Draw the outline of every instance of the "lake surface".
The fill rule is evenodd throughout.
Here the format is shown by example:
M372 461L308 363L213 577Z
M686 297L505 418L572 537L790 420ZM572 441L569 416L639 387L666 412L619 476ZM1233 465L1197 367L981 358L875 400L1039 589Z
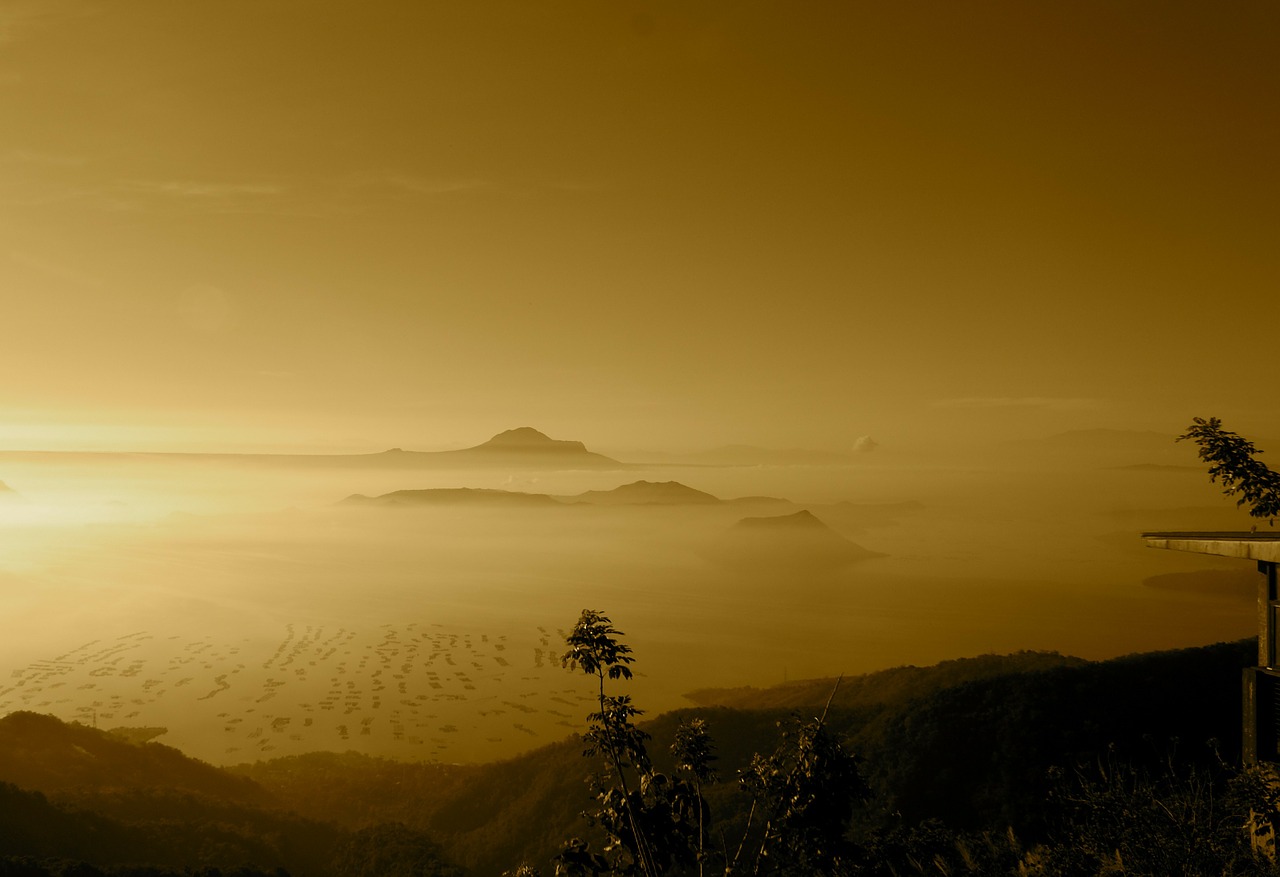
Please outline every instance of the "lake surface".
M580 730L592 705L593 681L559 666L564 634L584 607L606 611L635 650L637 679L625 688L650 714L689 704L681 695L698 688L756 685L1022 649L1054 650L1094 658L1252 636L1254 608L1237 590L1152 589L1143 580L1161 573L1253 569L1245 562L1148 550L1137 535L1144 529L1247 529L1249 523L1196 471L1112 468L1092 459L1067 461L1050 470L1004 458L994 463L896 461L863 466L666 467L620 472L460 472L308 470L167 462L13 461L2 475L25 499L0 508L0 614L0 711L29 709L104 727L165 727L160 740L213 763L232 763L320 749L359 751L402 758L468 761L505 757ZM335 506L346 495L428 487L484 487L566 495L642 479L680 482L722 497L765 495L793 500L776 513L806 508L843 537L885 555L834 569L785 556L766 562L726 563L724 534L758 506L358 509Z

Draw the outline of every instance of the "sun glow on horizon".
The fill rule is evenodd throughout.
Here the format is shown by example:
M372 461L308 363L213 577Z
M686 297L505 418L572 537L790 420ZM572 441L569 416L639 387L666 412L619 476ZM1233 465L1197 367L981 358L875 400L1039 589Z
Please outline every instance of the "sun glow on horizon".
M143 415L130 424L114 413L111 420L96 420L89 416L72 419L42 419L11 415L0 426L0 452L157 453L224 454L302 454L369 453L386 449L375 441L334 438L313 429L245 425L239 422L179 424L157 420L154 415ZM213 419L207 415L200 420Z

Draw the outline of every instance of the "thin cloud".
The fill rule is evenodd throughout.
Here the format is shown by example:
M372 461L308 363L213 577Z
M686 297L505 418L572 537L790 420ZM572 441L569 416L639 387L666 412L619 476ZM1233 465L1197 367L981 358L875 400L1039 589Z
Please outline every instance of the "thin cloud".
M85 184L28 173L16 173L13 181L0 181L0 204L25 207L68 204L112 212L187 212L318 217L374 213L387 206L495 187L493 182L475 178L424 177L400 174L360 175L326 179L293 179L287 184L270 180L222 181L193 178L162 179L126 178L106 183ZM82 162L73 156L44 155L16 150L0 154L0 168L7 164L16 171L39 165L50 169L74 166Z
M1055 397L961 397L936 401L932 403L933 407L952 409L975 409L979 410L1002 409L1032 409L1062 411L1073 411L1099 408L1103 404L1101 400L1089 398Z
M390 175L373 180L387 186L405 191L413 194L434 195L488 188L492 185L489 181L472 178L434 178L399 175Z
M142 193L181 198L214 199L236 198L246 196L272 196L282 194L284 190L279 185L256 183L221 183L185 180L162 181L148 180L130 180L123 184L125 189Z
M136 212L184 210L224 213L251 213L274 212L285 191L281 186L261 183L216 183L187 180L126 180L99 184L60 179L41 178L34 174L25 174L10 180L0 180L0 204L28 207L72 205L111 212ZM49 160L44 163L52 167L55 161Z
M221 214L286 215L318 215L322 212L300 202L293 192L280 184L268 182L229 182L192 179L157 180L153 179L128 179L117 182L98 194L98 202L106 209L141 212L174 210Z

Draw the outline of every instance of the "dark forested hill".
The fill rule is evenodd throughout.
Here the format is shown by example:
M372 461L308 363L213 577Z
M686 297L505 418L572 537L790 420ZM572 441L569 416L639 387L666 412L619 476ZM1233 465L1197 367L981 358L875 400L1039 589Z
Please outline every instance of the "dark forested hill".
M328 826L269 811L222 805L190 796L141 792L109 794L89 788L76 804L58 803L42 794L0 782L0 873L30 873L14 860L69 860L112 870L128 866L181 872L193 868L216 868L226 871L273 872L282 868L295 875L328 875L346 836ZM44 870L58 870L45 863Z
M82 725L65 723L51 716L24 711L11 713L0 720L0 780L49 794L97 789L132 790L162 788L240 804L264 804L268 795L256 784L184 755L179 750L155 742L132 743L127 732L116 733L102 732Z
M773 709L823 706L835 691L832 705L847 707L914 699L967 682L1064 666L1079 666L1089 663L1083 659L1052 652L1024 651L1008 655L984 655L946 661L928 667L902 666L842 679L837 687L835 678L797 680L766 688L703 689L691 692L685 697L700 705L714 705L743 709Z
M110 871L148 868L177 872L198 868L250 873L285 870L296 877L342 877L357 839L331 823L298 816L254 781L188 757L175 749L155 743L129 741L129 733L111 733L33 713L19 712L0 719L0 873L33 874L66 870L84 876L83 863ZM435 846L423 836L413 840L430 857ZM442 864L439 874L453 873Z
M317 753L238 766L232 769L271 790L287 807L309 818L331 820L351 830L383 822L402 822L440 839L450 859L472 869L477 874L495 874L522 861L547 860L568 836L583 833L580 814L591 802L584 780L592 767L581 755L581 746L571 739L510 760L480 765L447 765L399 762L352 753Z
M901 814L908 821L939 818L958 827L1002 829L1011 824L1033 835L1042 821L1049 768L1074 766L1113 748L1137 760L1176 756L1208 762L1213 755L1204 742L1216 737L1224 757L1235 758L1239 747L1240 669L1253 661L1255 644L1248 641L1094 662L1047 653L979 657L922 668L899 668L843 681L835 698L827 723L863 757L863 771L873 788L872 812ZM304 756L236 768L306 815L337 820L350 827L383 820L403 820L438 838L450 856L481 874L495 874L524 860L545 863L562 839L589 833L580 813L593 803L584 779L598 767L570 740L501 763L464 767L405 765L352 756ZM719 821L731 823L743 816L734 778L754 753L773 749L779 724L793 712L812 717L821 712L835 679L794 683L774 688L697 694L699 700L728 702L664 714L643 726L654 736L650 751L661 766L678 721L693 716L704 718L716 745L721 784L707 794Z
M348 754L318 753L220 770L164 747L26 712L0 719L0 784L0 849L0 857L60 857L105 866L143 863L169 869L196 867L286 869L293 874L341 877L387 843L449 875L446 857L482 874L496 874L523 861L544 865L565 838L591 834L580 814L593 804L585 778L599 767L583 755L573 739L507 761L480 765L411 764ZM843 681L832 702L826 726L858 754L874 797L860 818L864 829L890 818L903 825L937 818L953 828L1003 831L1007 825L1033 841L1046 822L1049 771L1117 756L1134 765L1172 761L1211 762L1215 756L1205 742L1213 738L1227 761L1239 757L1240 669L1254 661L1254 643L1248 641L1092 662L1046 653L991 656L885 671ZM678 721L695 716L704 719L715 742L721 783L706 791L715 819L730 837L746 813L734 779L755 752L770 752L788 715L820 715L836 680L813 680L770 688L696 693L703 706L658 716L644 726L653 737L649 749L661 769Z
M867 722L848 727L856 748L866 756L866 772L886 805L910 820L934 816L962 828L1004 823L1033 826L1043 807L1047 768L1091 761L1110 749L1131 763L1155 763L1171 758L1206 763L1216 759L1208 744L1214 740L1223 758L1233 762L1239 758L1241 727L1241 669L1255 662L1257 645L1251 641L1148 654L963 683L882 711Z

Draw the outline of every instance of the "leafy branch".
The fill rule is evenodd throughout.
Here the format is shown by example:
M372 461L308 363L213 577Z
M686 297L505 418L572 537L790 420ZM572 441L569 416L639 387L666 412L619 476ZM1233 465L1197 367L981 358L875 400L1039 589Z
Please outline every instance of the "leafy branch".
M1255 457L1262 453L1252 443L1236 433L1222 429L1220 418L1194 418L1186 433L1178 437L1176 441L1190 440L1199 445L1199 458L1210 465L1209 474L1211 482L1221 483L1227 496L1239 495L1237 506L1249 505L1249 514L1256 518L1266 518L1271 526L1280 515L1280 475Z

